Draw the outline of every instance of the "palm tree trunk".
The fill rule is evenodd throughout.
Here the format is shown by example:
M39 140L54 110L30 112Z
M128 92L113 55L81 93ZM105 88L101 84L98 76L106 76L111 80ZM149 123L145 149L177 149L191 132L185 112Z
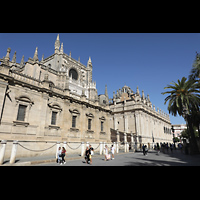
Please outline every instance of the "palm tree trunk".
M200 124L197 125L199 126L197 126L199 138L200 138Z
M191 136L190 139L190 146L191 154L198 154L199 152L198 146L197 143L194 132L192 121L190 116L187 116L187 119L189 128L190 136Z

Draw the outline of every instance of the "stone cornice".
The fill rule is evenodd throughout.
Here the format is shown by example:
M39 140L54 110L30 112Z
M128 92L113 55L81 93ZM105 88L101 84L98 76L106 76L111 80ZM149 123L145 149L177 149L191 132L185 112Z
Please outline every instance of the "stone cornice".
M0 71L0 79L2 79L6 81L8 81L9 84L13 85L17 84L37 91L49 94L49 96L55 96L65 100L65 99L71 101L69 102L74 103L72 102L80 104L96 109L97 109L100 111L108 112L111 113L110 109L107 109L103 107L88 102L88 100L81 100L74 98L69 95L64 94L65 90L55 87L47 87L49 86L44 84L47 82L43 81L43 82L37 79L27 76L27 75L16 72L9 71L9 73L8 74L2 73Z
M131 112L135 113L137 111L141 111L150 115L169 124L171 125L170 120L167 119L160 115L155 111L151 109L151 110L146 108L145 106L139 105L138 106L134 106L134 108L127 110L115 111L114 113L112 110L112 115L117 114L121 114L119 113L123 114L126 113ZM136 103L135 105L137 105Z

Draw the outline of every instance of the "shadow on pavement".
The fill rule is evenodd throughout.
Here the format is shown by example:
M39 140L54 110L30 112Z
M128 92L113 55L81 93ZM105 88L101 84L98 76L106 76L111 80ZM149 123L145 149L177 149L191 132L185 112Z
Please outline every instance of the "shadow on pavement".
M125 163L125 166L200 166L200 155L186 155L180 152L180 150L175 150L172 154L171 152L165 153L160 153L159 155L155 152L149 152L148 155L150 156L143 156L141 152L141 157L134 157L134 161L129 162L131 161ZM139 161L136 161L137 160Z

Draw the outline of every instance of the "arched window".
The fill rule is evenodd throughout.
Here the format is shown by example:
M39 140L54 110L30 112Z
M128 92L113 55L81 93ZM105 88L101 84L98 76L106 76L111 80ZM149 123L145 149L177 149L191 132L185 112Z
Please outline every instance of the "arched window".
M70 69L69 73L69 77L72 77L72 79L77 80L78 80L78 75L77 71L73 68L71 69Z

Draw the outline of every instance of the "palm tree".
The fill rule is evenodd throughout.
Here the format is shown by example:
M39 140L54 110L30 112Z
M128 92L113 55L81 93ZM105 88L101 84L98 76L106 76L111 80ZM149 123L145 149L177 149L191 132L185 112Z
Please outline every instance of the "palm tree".
M194 62L192 68L190 76L189 74L189 79L198 80L196 79L200 78L200 53L199 55L196 51L196 58Z
M194 80L196 80L200 82L199 78L200 80L200 53L199 55L196 51L196 58L193 64L191 72L189 76L189 79ZM194 111L193 120L194 121L196 128L197 126L199 137L200 139L200 111L196 111L195 113Z
M178 83L173 82L169 84L171 84L164 88L165 89L173 89L170 91L164 92L161 94L171 94L165 98L165 105L169 100L168 109L169 113L170 113L175 116L178 114L184 118L188 124L190 134L191 138L191 151L194 153L199 153L198 148L194 133L192 118L192 115L194 111L199 111L200 99L199 91L200 85L196 80L192 79L186 80L188 79L184 77L180 80L182 81L178 80Z

